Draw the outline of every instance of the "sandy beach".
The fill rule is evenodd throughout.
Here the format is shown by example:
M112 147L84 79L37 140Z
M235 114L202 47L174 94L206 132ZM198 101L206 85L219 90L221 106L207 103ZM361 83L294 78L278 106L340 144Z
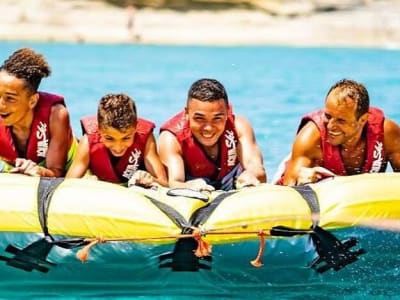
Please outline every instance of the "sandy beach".
M400 0L367 1L365 5L352 9L338 11L314 13L310 15L294 17L275 17L261 10L236 9L211 11L207 10L186 11L160 10L146 8L136 9L133 18L133 27L130 31L127 26L129 14L126 9L108 5L99 1L59 0L0 0L0 8L3 13L0 23L0 40L5 41L19 40L40 41L58 41L92 43L132 43L186 45L268 45L358 47L400 48Z

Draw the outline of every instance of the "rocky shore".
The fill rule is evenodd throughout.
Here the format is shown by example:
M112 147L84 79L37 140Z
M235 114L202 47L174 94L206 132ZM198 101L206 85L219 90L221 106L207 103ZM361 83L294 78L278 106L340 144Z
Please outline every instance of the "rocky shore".
M339 9L318 9L314 6L311 10L295 14L286 12L296 10L287 6L285 11L281 5L281 13L271 13L268 8L248 9L241 8L209 10L204 9L186 10L159 9L140 6L136 8L123 8L111 5L101 1L65 0L0 0L0 8L3 13L0 23L0 41L26 40L31 41L59 41L89 43L132 43L186 45L276 45L303 46L400 48L400 1L390 0L363 1L362 5L349 5ZM335 1L340 4L347 2Z

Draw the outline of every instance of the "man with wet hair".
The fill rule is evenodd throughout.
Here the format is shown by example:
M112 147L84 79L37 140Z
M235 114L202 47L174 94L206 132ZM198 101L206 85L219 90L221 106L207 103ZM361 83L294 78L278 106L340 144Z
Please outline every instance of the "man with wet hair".
M42 78L48 77L52 71L43 56L28 48L23 48L14 52L3 64L0 68L0 159L7 166L3 168L2 172L20 173L33 176L58 177L64 176L74 155L77 143L73 135L68 112L63 97L53 94L38 91Z
M293 146L291 156L286 165L286 170L279 183L286 185L300 185L317 181L327 176L342 175L351 175L376 172L385 172L388 161L395 172L400 171L400 128L395 122L385 117L382 111L377 108L370 107L368 92L364 85L353 80L343 79L332 86L326 95L325 108L308 114L302 119Z
M263 158L260 150L256 142L254 131L248 120L243 117L233 115L228 101L228 97L225 89L221 83L214 79L200 79L192 84L189 90L185 109L166 122L161 128L159 139L160 157L168 172L169 182L170 187L179 188L189 188L199 190L206 190L221 189L226 190L257 185L266 181L266 174L263 164Z

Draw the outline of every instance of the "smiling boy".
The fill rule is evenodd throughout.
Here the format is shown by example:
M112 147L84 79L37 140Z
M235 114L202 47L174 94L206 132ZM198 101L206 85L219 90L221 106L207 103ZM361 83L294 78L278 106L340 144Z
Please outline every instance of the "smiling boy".
M51 72L48 64L43 56L28 48L24 48L16 51L6 60L0 68L0 159L9 166L2 170L14 173L20 173L33 176L63 177L74 155L77 143L74 137L70 123L68 110L65 106L63 97L53 94L38 91L42 78L49 76Z
M79 143L77 154L66 177L70 178L83 177L89 169L98 179L114 183L133 184L149 187L155 182L167 186L166 172L159 158L153 133L154 123L137 117L135 102L126 94L108 94L101 98L98 108L97 118L93 116L84 118L81 121L84 134Z

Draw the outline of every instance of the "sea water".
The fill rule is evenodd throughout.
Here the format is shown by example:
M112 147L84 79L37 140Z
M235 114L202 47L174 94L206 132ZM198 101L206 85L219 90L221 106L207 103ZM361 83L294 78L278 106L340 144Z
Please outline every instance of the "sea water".
M215 78L222 82L226 88L235 114L246 116L253 125L258 143L264 156L264 162L270 181L280 161L290 150L300 118L308 112L322 107L327 91L336 81L346 78L363 82L369 91L371 105L382 108L388 118L400 123L400 50L327 48L251 47L211 47L177 46L127 45L96 45L57 43L2 42L0 46L0 61L4 61L15 50L22 47L31 47L45 56L52 68L52 75L42 81L41 90L60 94L64 96L69 109L74 130L77 137L81 136L80 118L95 114L100 97L108 93L127 93L136 100L139 116L154 121L158 127L171 116L184 108L189 87L196 80L202 78ZM292 298L305 297L304 288L298 287L291 290L288 286L283 294L281 290L278 295ZM363 297L362 291L358 290L354 293L354 298ZM324 289L320 284L314 288ZM393 282L393 287L397 286L399 282ZM308 292L314 287L307 287ZM244 290L243 297L247 296Z

